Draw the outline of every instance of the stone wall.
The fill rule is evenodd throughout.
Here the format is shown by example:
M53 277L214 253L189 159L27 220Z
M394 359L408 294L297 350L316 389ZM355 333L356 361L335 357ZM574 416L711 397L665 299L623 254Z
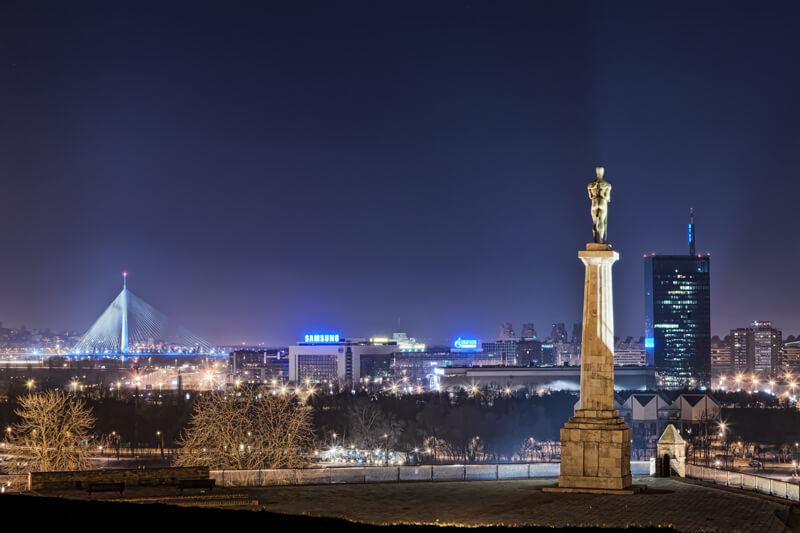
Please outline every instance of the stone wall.
M178 480L189 479L209 479L209 471L208 467L175 467L167 468L126 469L110 470L65 471L57 472L31 472L28 476L28 490L76 489L85 489L89 483L116 483L123 482L128 486L174 485Z
M219 486L233 487L316 484L372 483L418 481L455 481L553 478L558 477L560 470L560 463L516 463L511 464L455 465L385 466L353 467L331 467L299 469L253 470L227 470L211 471L210 476L216 480ZM652 474L650 463L645 461L633 461L630 466L634 475L648 475Z

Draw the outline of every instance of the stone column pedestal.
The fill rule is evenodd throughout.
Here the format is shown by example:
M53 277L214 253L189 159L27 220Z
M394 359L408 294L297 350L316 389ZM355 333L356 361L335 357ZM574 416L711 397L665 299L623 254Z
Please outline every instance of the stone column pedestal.
M561 468L558 485L549 490L563 492L610 492L633 493L630 465L630 451L632 432L614 408L614 337L611 265L620 257L609 245L591 243L578 255L586 267L584 295L580 407L561 430Z
M615 410L607 411L598 411L578 409L561 430L561 467L558 488L619 490L626 489L632 485L632 478L630 468L630 449L632 433L624 421Z

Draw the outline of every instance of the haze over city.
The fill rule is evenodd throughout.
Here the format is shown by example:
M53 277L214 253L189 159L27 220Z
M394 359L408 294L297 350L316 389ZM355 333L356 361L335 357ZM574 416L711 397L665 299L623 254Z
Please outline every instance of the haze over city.
M688 208L695 208L698 252L711 252L711 329L718 335L766 318L789 335L800 332L795 266L800 252L791 245L800 190L797 130L800 75L794 64L798 10L750 4L683 3L667 9L640 3L341 3L242 4L230 11L215 5L97 2L39 7L28 2L4 2L0 9L0 160L3 263L0 267L0 319L5 325L86 330L119 291L121 271L130 271L130 289L180 323L216 343L293 344L307 331L335 330L349 336L370 336L399 328L430 342L450 342L456 335L495 336L501 322L533 322L545 333L553 322L580 323L583 269L574 252L591 240L585 186L600 163L613 186L608 235L622 258L615 267L615 318L617 335L644 335L643 253L686 253Z

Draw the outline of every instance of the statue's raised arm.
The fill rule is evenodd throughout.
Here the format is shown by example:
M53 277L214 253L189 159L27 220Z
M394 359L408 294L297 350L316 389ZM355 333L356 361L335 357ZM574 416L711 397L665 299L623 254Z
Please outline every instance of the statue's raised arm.
M593 235L595 243L607 244L607 206L610 201L611 184L603 179L604 171L604 167L596 167L596 179L587 186L589 196L592 202L591 207L591 214L593 221Z

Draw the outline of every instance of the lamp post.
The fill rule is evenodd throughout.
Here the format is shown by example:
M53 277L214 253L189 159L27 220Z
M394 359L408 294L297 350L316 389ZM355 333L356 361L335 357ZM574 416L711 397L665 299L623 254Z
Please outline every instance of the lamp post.
M164 459L164 451L163 440L163 436L160 430L159 430L155 432L158 439L160 447L160 450L161 458Z
M385 466L388 466L388 445L389 437L388 433L387 433L383 436L385 440Z
M111 436L112 434L112 441L114 444L115 449L116 453L116 458L119 459L120 457L120 438L119 433L118 435L116 431L112 431Z

